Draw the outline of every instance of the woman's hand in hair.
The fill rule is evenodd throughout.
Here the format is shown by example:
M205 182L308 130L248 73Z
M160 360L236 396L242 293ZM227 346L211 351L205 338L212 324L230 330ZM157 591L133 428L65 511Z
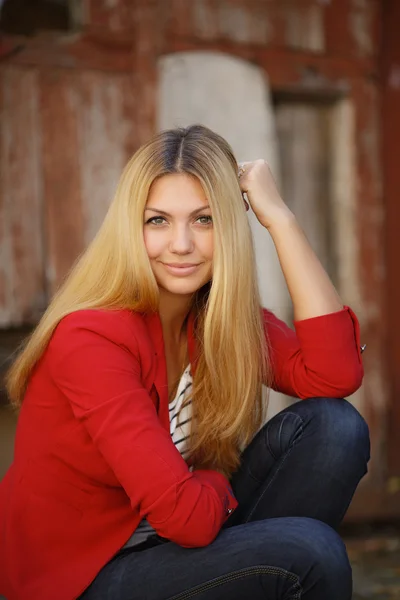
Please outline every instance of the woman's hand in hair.
M253 211L261 224L268 229L282 218L293 217L291 212L284 202L280 195L268 164L265 160L260 159L253 162L245 162L240 164L239 173L239 181L242 192L245 193Z

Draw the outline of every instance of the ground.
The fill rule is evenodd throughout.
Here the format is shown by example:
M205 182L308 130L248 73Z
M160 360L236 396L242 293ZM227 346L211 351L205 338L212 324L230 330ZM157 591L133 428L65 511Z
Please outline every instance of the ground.
M364 533L356 536L345 537L345 541L353 569L354 583L354 589L353 600L400 600L400 529L392 528L381 531L373 531L369 534Z

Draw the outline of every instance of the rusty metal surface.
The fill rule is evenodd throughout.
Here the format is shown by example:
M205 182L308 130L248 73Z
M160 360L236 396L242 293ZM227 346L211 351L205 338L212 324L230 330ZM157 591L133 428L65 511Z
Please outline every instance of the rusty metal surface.
M0 160L1 177L0 184L0 326L17 325L36 320L45 303L44 292L44 255L43 240L42 195L40 175L41 152L40 143L40 126L38 120L39 107L37 70L11 67L4 67L0 69L1 111Z
M84 247L84 228L80 184L80 165L78 131L78 122L79 100L74 85L77 76L75 72L65 71L45 70L40 74L43 169L44 213L45 226L44 235L46 246L46 283L49 296L53 293L73 262Z
M110 202L119 176L133 148L133 110L132 77L127 75L61 70L42 70L9 66L1 70L2 98L1 145L1 185L0 206L1 222L0 303L0 326L13 326L35 321L48 300L78 255L92 238L99 226Z
M54 292L77 257L91 240L101 223L112 198L120 174L132 151L133 143L133 100L131 76L88 71L51 70L41 73L41 98L43 133L43 160L44 198L46 214L46 270L49 294Z

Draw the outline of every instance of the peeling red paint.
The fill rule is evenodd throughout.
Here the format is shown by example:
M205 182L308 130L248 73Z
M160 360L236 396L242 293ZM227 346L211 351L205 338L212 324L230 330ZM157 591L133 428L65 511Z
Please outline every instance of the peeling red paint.
M42 202L38 169L40 161L39 138L37 74L35 69L30 70L10 67L0 69L0 78L2 110L1 147L1 185L0 198L1 226L0 235L3 266L2 296L4 300L0 316L0 326L17 325L34 321L38 318L39 300L42 296L43 284L43 248L40 217Z

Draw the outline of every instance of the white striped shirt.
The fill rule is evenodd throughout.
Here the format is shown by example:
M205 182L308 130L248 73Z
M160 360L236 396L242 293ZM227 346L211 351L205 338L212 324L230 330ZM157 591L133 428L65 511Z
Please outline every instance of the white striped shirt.
M175 398L169 405L170 429L172 440L184 459L188 456L188 442L190 435L190 427L192 411L190 401L182 408L183 401L191 391L192 385L192 377L189 364L186 368L180 380ZM144 518L139 524L137 528L122 548L134 546L144 541L151 535L157 533Z

